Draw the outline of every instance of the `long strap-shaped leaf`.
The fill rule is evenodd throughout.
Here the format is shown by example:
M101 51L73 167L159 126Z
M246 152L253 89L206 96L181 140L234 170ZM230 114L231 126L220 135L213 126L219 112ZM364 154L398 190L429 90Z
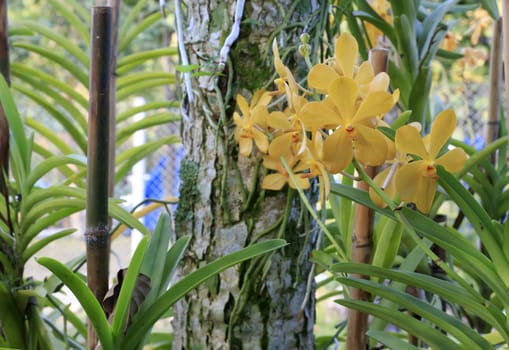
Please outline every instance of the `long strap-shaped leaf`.
M496 229L489 216L486 212L475 199L461 184L455 177L443 169L439 167L438 172L440 179L440 184L454 201L458 205L475 229L482 242L484 247L493 261L498 274L502 280L506 282L506 286L509 286L509 262L502 250L502 243L496 239ZM509 305L504 306L509 307Z
M37 259L39 263L47 268L61 280L72 292L76 297L85 311L91 322L104 349L115 349L113 340L113 336L112 330L106 318L104 311L96 298L84 282L79 277L63 264L51 258L44 257Z
M460 320L444 312L424 301L418 299L403 291L397 290L372 281L355 278L338 278L338 281L344 284L367 291L372 295L377 295L392 301L427 320L460 341L466 348L471 349L482 348L480 349L491 350L491 344L488 342L474 330L465 324ZM412 334L419 337L418 330Z
M474 313L498 330L507 341L509 341L509 330L506 325L505 317L500 310L489 301L485 300L480 301L473 298L471 294L461 287L455 284L426 275L407 271L399 271L372 266L364 264L341 263L333 266L330 270L337 274L354 272L376 277L383 279L387 279L408 285L414 286L438 295L453 303L460 305L470 312Z
M212 276L227 268L237 264L241 262L282 247L286 245L286 241L279 239L274 239L255 244L218 259L213 262L206 265L184 277L167 291L153 304L143 313L137 316L127 331L125 339L121 345L123 350L137 349L139 341L143 339L152 326L172 305L190 291Z
M406 314L399 312L395 312L379 305L368 302L349 300L336 300L337 303L349 308L353 308L361 311L387 320L391 323L412 334L417 333L422 340L428 344L434 349L460 350L465 349L450 339L439 331L429 326Z

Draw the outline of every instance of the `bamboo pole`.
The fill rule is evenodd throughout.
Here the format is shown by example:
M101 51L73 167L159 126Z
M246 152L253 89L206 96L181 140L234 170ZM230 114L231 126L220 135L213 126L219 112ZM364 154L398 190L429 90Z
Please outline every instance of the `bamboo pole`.
M87 250L87 276L88 286L100 302L108 290L109 260L110 251L108 203L109 175L110 113L111 76L112 78L111 66L112 52L111 48L112 30L112 8L108 6L92 8L92 19L91 40L89 117L88 144L86 222L86 230L85 235ZM89 324L88 349L94 349L98 338Z
M500 97L502 70L502 19L500 18L494 22L493 29L493 34L490 53L489 88L490 89L489 94L488 119L485 136L486 143L490 143L497 140L500 122ZM491 163L495 165L497 152L491 153Z
M509 15L509 0L502 0L502 13L503 33L502 37L503 41L503 58L505 66L504 72L505 74L505 97L506 105L509 103L509 63ZM509 108L506 106L506 125L509 125ZM509 168L509 153L506 153L506 162ZM507 151L509 152L509 146Z
M360 204L355 204L354 228L352 246L352 262L370 264L372 256L372 240L374 221L374 211ZM365 350L367 342L366 338L366 334L368 323L367 314L352 309L348 309L348 315L347 338L347 349L352 350ZM389 50L376 48L370 51L369 56L369 60L373 66L375 74L387 71ZM350 293L351 298L357 300L369 300L369 294L362 290L357 288L351 288ZM365 169L367 175L373 178L376 172L376 167L367 166ZM358 183L358 188L367 191L369 190L369 185L362 181ZM355 277L364 278L368 278L367 276L359 275L354 275Z
M110 127L109 131L110 133L109 156L109 196L114 198L115 178L115 165L116 125L116 76L114 73L116 70L118 38L119 23L120 5L120 0L110 0L110 5L112 8L112 33L111 48L112 52L111 63L111 81L110 104Z

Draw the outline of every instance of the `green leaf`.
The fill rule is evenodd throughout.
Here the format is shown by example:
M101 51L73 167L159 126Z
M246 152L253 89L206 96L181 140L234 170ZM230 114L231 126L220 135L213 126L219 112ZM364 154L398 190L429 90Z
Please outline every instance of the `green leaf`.
M135 229L145 235L150 235L149 231L137 218L114 202L110 199L108 208L109 214L120 222L133 229Z
M437 51L437 56L443 58L447 59L454 60L460 59L464 57L464 54L457 52L449 51L442 49L439 48Z
M184 277L176 283L150 306L145 312L139 314L139 317L135 318L127 331L126 336L122 344L122 348L126 350L132 349L136 349L140 340L143 339L154 324L165 312L169 308L176 302L193 289L211 277L225 269L241 262L282 247L286 245L285 240L275 239L255 244L220 258L192 272Z
M176 65L175 68L178 72L185 73L189 73L193 71L193 70L197 70L201 67L199 65L195 64L190 64L186 65Z
M411 75L413 79L417 78L419 67L419 52L417 46L415 32L414 28L415 22L410 19L408 15L403 14L399 17L394 17L394 26L397 33L399 34L398 39L398 52L403 52L405 53L402 61L406 69ZM410 3L414 1L403 1L403 3ZM390 3L398 2L402 2L398 0Z
M138 72L123 76L119 77L117 80L117 88L120 94L123 88L128 88L129 86L136 85L142 82L153 80L159 80L163 79L170 84L175 84L175 74L173 73L158 71L152 71L150 72Z
M119 36L118 51L121 52L125 50L129 46L133 39L137 37L141 33L154 24L158 22L162 19L162 12L158 11L152 14L147 16L143 20L132 27L125 31L123 30L122 35ZM123 29L126 27L121 27Z
M405 291L400 291L372 281L355 278L338 278L337 280L343 284L369 292L372 295L377 295L392 301L398 305L422 317L459 341L468 349L474 349L478 348L482 349L491 350L492 346L474 330L465 324L460 320L438 309L426 302L420 300L410 295ZM413 335L419 336L419 333L412 332Z
M16 168L20 172L20 176L24 178L29 171L30 167L30 154L28 146L29 143L24 130L23 121L20 116L11 93L10 89L2 75L0 79L0 101L5 113L14 145L11 146L11 154L13 153Z
M127 318L130 308L132 295L137 281L140 268L144 259L144 256L147 249L148 241L148 237L144 237L139 243L131 260L118 297L112 324L112 328L113 336L118 339L120 338L126 325Z
M371 8L368 4L369 10L365 7L359 11L353 11L352 16L359 18L364 21L368 22L377 28L393 43L397 43L396 34L393 27L388 23L376 12ZM376 43L372 43L372 44L376 46ZM360 3L364 3L362 0Z
M131 117L141 113L145 113L151 110L165 109L172 108L178 108L179 104L178 101L152 101L143 104L143 105L136 107L130 108L125 111L118 113L117 118L117 122L119 123L124 121Z
M53 145L63 154L70 154L74 153L73 148L69 146L68 142L59 136L56 132L45 125L32 118L28 117L25 120L25 125L31 128L40 136L47 138L49 142ZM34 144L34 152L38 151L40 146ZM45 158L50 158L46 157L42 156Z
M35 254L48 245L54 241L72 234L78 230L76 229L66 229L50 235L45 237L38 240L23 251L22 258L25 263Z
M425 129L427 125L427 115L428 97L431 85L431 71L429 66L424 66L418 73L411 88L408 105L409 105L409 109L412 109L412 113L409 120L411 122L420 122L424 129Z
M388 333L383 331L370 330L365 334L372 338L384 345L389 349L408 350L419 350L419 348Z
M66 184L75 184L81 188L85 188L85 181L84 177L85 172L77 172L73 168L64 166L58 169L64 176L66 180L65 181ZM52 152L38 144L34 144L33 149L33 154L37 154L44 158L50 158L56 156ZM74 153L74 150L70 150L67 154Z
M84 6L83 5L79 0L65 0L65 5L69 8L70 8L75 12L82 18L84 23L90 23L90 15L89 8Z
M331 194L341 196L347 198L376 211L386 216L391 218L396 219L395 215L390 209L386 208L379 208L371 201L367 192L354 188L354 187L336 183L332 183L331 186Z
M164 124L180 120L179 115L167 112L161 112L147 116L141 120L133 122L128 125L117 131L117 146L123 144L135 131L146 129L150 127Z
M456 4L458 0L449 0L442 3L438 6L427 16L423 22L421 34L418 39L418 45L420 49L422 58L424 52L428 50L428 48L431 44L436 34L437 28L443 19L446 13Z
M63 113L56 108L54 104L41 96L37 91L32 89L32 88L13 83L13 88L19 91L36 102L60 123L65 130L69 133L73 141L76 142L82 152L86 155L87 147L87 140L85 135L85 131L77 125Z
M146 6L148 2L148 0L138 0L136 5L132 8L130 8L127 17L125 17L125 19L121 24L120 28L119 29L119 36L121 37L126 36L128 32L135 24L135 22L139 16L141 12Z
M443 334L438 330L437 330L407 314L399 312L395 312L380 305L373 304L369 302L345 299L335 301L339 304L349 308L358 310L362 312L370 314L376 317L384 319L402 329L418 337L435 349L461 350L463 348Z
M392 130L396 130L402 126L406 125L412 113L412 111L411 110L407 110L399 114L394 120L391 125Z
M170 56L178 54L178 49L173 47L167 47L165 48L161 48L150 50L144 51L139 53L135 53L118 59L116 72L120 75L124 74L135 67L144 63L149 60L151 60L166 56Z
M23 20L17 23L48 39L56 43L60 47L64 49L81 63L85 67L89 67L89 61L88 54L75 44L75 40L60 34L48 27L37 23L36 22Z
M22 220L20 230L25 231L32 225L43 218L43 216L47 215L59 209L69 208L73 208L76 210L83 210L85 207L85 203L83 199L69 198L53 198L53 199L37 203L37 204L32 207L30 211L26 213Z
M48 85L46 90L51 86L59 90L76 102L85 109L88 109L88 102L87 98L74 87L49 74L37 69L35 69L24 64L12 62L10 66L12 74L24 80L29 84L36 78L43 82L44 84Z
M440 179L439 182L449 195L460 208L473 226L480 238L484 247L493 261L499 275L501 279L509 286L509 262L502 250L502 242L496 239L496 230L490 218L484 209L477 203L475 199L462 185L455 177L440 167L437 170Z
M155 292L155 296L157 296L159 292L161 280L163 278L164 262L165 261L170 239L172 232L172 226L171 217L166 213L160 214L160 216L155 229L151 237L147 252L143 260L140 270L141 273L149 277L151 281L151 293Z
M374 266L391 267L393 264L399 248L403 231L403 227L402 224L394 220L385 217L381 217L377 228L381 231L377 238L372 263Z
M44 257L37 259L37 262L47 268L61 280L71 291L76 297L80 303L88 317L96 332L103 349L116 349L113 340L112 331L101 306L96 298L85 283L74 273L61 263L51 258Z
M83 86L88 88L89 81L88 74L88 64L86 67L82 67L74 63L70 60L65 57L61 54L59 54L54 51L40 47L40 46L22 42L14 42L12 46L22 48L35 53L47 59L51 62L61 67L67 71L80 82Z
M49 172L54 169L65 165L72 164L82 167L86 167L87 160L85 156L79 155L64 155L60 156L56 156L42 160L34 169L32 169L28 177L27 177L25 185L28 190L32 189L36 182Z
M121 89L117 90L117 101L121 101L134 94L139 94L150 88L159 87L167 85L174 84L174 78L166 78L162 78L152 79L140 82L136 84L132 85L128 85Z
M71 26L80 36L81 42L86 43L90 43L90 31L86 23L89 23L84 21L72 11L72 7L70 7L68 1L54 0L48 0L50 4L54 7L61 16L64 17Z
M20 247L25 247L40 233L44 230L61 220L68 217L73 214L85 208L81 206L79 207L72 207L70 208L66 207L58 209L34 223L24 232L20 245Z
M30 77L24 79L28 82L29 86L24 89L26 95L37 101L45 100L45 105L53 107L51 109L60 111L61 109L54 107L55 104L63 109L67 114L67 118L71 117L69 122L79 125L80 129L84 132L88 129L87 121L85 116L85 109L81 108L68 99L70 98L54 90L49 86L47 82L34 79ZM16 83L12 85L19 90L20 89L20 85Z
M191 236L182 236L174 243L167 253L165 261L164 268L162 275L165 278L161 280L158 295L160 295L165 292L168 287L183 256L191 240Z
M489 301L484 299L478 295L478 300L471 294L461 287L456 284L427 275L408 271L394 270L372 266L367 264L347 263L338 263L331 267L330 271L337 274L352 273L396 281L405 285L411 285L441 296L451 302L463 306L467 311L472 312L490 324L502 333L507 340L509 335L505 323L505 318L500 309L496 307Z
M10 347L11 346L18 349L23 349L25 343L24 339L25 327L24 313L18 309L16 301L3 283L0 283L0 322L2 325L2 333Z
M139 146L133 147L119 154L116 161L117 165L115 176L115 183L119 183L132 169L133 165L141 160L152 154L163 146L168 145L175 144L180 142L180 139L176 136L173 135L153 141L152 141Z

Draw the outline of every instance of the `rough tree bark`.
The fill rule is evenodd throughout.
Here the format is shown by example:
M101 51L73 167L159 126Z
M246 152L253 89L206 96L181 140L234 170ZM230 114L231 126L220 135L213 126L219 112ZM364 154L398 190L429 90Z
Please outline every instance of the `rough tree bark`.
M238 156L238 150L234 140L232 114L235 108L235 94L240 93L246 97L269 82L273 74L272 57L266 54L274 35L282 36L295 47L306 23L312 20L313 1L272 1L254 0L246 3L239 38L231 48L230 59L223 74L206 75L192 80L192 101L183 83L182 136L185 156L181 166L181 184L179 205L175 216L177 236L190 234L193 238L179 273L183 275L216 258L254 242L257 235L267 229L263 238L280 236L290 243L288 247L268 257L226 271L186 297L174 310L174 349L312 349L314 345L313 331L314 315L314 285L308 294L308 277L312 274L309 256L316 232L309 223L305 209L301 208L297 196L287 197L286 193L263 193L259 186L261 170L260 159L246 159ZM198 64L202 72L217 72L218 55L224 40L230 32L236 3L231 0L191 0L183 2L183 31L185 50L191 64ZM285 212L286 207L289 215L282 230L279 220ZM289 29L277 32L285 23L290 24Z

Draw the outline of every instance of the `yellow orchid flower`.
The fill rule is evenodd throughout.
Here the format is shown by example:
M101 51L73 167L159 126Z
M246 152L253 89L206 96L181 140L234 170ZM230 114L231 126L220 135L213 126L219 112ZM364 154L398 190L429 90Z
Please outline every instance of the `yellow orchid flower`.
M321 93L326 93L331 83L341 76L347 77L353 79L359 84L368 84L375 76L372 65L367 60L357 67L358 53L358 44L355 38L349 32L343 32L338 38L335 43L335 57L329 62L332 64L318 64L312 67L308 75L308 83L309 87L314 88Z
M387 159L393 159L387 163L390 164L375 176L373 180L386 194L389 198L394 199L397 193L396 186L396 175L402 166L408 163L409 157L405 154L396 150L394 141L385 136L388 148L388 154ZM369 192L370 199L380 208L385 208L387 204L374 190L374 189L370 187ZM421 124L417 122L413 122L407 125L414 127L419 133L421 130ZM389 126L383 121L379 121L379 124L383 126Z
M264 132L267 127L267 120L269 116L268 105L272 98L268 91L260 90L254 94L253 98L250 106L243 96L237 94L236 101L242 115L236 112L233 115L233 119L236 126L235 134L235 138L239 145L239 153L243 156L247 157L251 154L253 147L253 142L255 143L259 151L266 154L269 146L268 137Z
M297 187L290 176L290 175L285 169L281 162L280 158L269 156L263 156L263 165L265 168L278 171L275 173L266 175L262 182L262 188L270 190L280 190L288 183L293 188ZM286 162L294 173L298 183L298 186L303 189L307 189L310 187L309 174L301 172L307 169L306 165L300 161L297 157L284 157Z
M323 145L323 162L331 173L337 173L345 169L354 157L365 165L377 166L385 163L387 152L387 145L382 133L375 129L377 121L377 116L386 114L395 104L393 95L384 91L377 91L370 93L359 102L359 86L353 79L346 77L340 77L331 84L328 91L329 95L324 102L310 102L302 108L300 115L302 120L308 129L313 131L323 128L335 129L332 134L327 137Z
M330 182L329 176L325 166L321 160L323 157L323 141L322 134L317 130L313 135L312 140L306 143L306 147L300 158L302 163L309 169L309 177L311 178L318 177L320 185L320 198L327 199L331 187Z
M378 14L384 21L391 25L393 22L391 4L386 0L374 0L370 1L370 5ZM364 24L366 28L366 32L369 38L370 44L374 47L380 44L385 44L383 39L384 37L384 33L371 23L366 21Z
M290 110L295 113L299 109L302 104L303 97L299 95L299 86L289 68L283 64L282 60L281 60L276 40L274 39L272 47L274 56L274 65L279 77L274 81L277 87L276 91L272 92L273 95L285 94L288 104Z
M417 130L413 127L409 125L399 128L396 132L395 142L397 150L402 153L418 157L419 159L411 162L400 168L396 176L396 189L402 201L413 202L422 213L429 213L436 190L436 184L438 177L436 170L436 166L443 166L448 172L455 172L462 169L467 157L465 153L462 149L458 148L445 152L443 155L439 156L440 151L451 136L456 126L456 116L453 110L443 110L436 118L432 126L430 134L423 139Z

